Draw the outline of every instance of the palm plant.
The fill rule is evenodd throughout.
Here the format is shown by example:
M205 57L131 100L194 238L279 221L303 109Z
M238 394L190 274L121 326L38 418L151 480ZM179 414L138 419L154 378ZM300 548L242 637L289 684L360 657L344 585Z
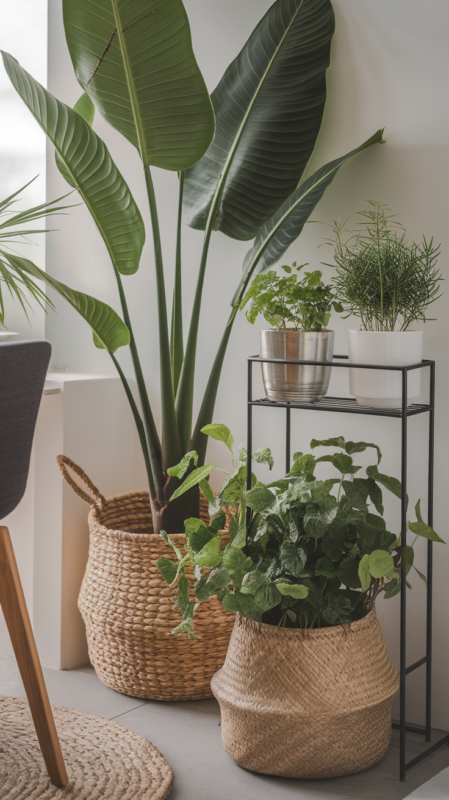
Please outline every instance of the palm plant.
M63 198L36 206L22 211L15 212L13 207L18 201L20 194L36 179L34 178L11 195L0 202L0 327L5 325L4 289L7 289L10 295L18 300L25 314L28 318L27 308L30 304L29 297L33 298L44 311L48 302L51 304L46 295L30 276L26 267L34 266L29 260L19 255L16 251L16 246L26 243L30 235L47 232L45 230L30 228L30 224L47 216L62 212L67 206L56 206Z
M339 168L352 156L382 139L381 130L356 149L322 167L306 180L301 180L318 137L326 98L326 75L335 20L330 0L275 0L210 97L192 50L190 28L182 0L63 0L65 34L76 76L85 93L73 110L45 90L9 54L2 54L6 70L17 91L56 148L60 169L87 205L109 251L124 319L94 298L80 294L34 268L32 272L67 299L92 326L95 345L107 349L119 373L133 411L146 464L155 530L180 531L184 518L198 514L198 493L186 491L181 499L168 502L179 486L180 478L168 472L189 449L198 452L200 467L204 462L208 437L201 430L211 421L226 349L239 305L253 276L275 264L298 235ZM142 162L151 219L157 287L161 384L162 430L159 437L150 405L121 277L137 271L145 238L143 219L127 185L104 144L91 128L94 104L104 118L137 149ZM210 238L215 229L239 240L255 239L244 261L243 274L232 301L232 309L213 363L197 419L193 421L193 398L199 322ZM157 207L151 172L152 165L179 173L179 202L173 308L169 325ZM186 344L183 339L181 233L182 216L187 224L204 232L204 242ZM139 409L115 355L120 346L130 346L140 403Z

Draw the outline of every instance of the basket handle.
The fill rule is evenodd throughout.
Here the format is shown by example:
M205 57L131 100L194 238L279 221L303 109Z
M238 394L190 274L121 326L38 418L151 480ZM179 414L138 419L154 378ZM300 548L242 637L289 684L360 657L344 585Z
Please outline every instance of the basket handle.
M60 454L56 459L58 467L64 479L77 495L92 507L102 510L106 502L104 497L79 465L74 462L68 457ZM70 467L73 471L86 485L91 492L93 496L86 493L72 477L66 467Z

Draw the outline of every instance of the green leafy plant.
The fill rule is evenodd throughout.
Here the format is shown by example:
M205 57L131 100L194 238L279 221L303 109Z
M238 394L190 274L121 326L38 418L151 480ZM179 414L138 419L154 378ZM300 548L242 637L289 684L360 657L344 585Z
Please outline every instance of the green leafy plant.
M85 93L72 110L35 81L12 56L3 53L4 66L15 88L54 146L59 170L86 204L109 252L123 319L94 297L86 304L84 296L34 267L31 271L75 307L93 328L95 346L107 349L120 376L135 419L147 471L154 530L180 531L185 518L199 512L198 491L178 493L179 483L188 480L189 469L182 476L168 472L190 450L198 453L198 468L204 465L208 437L201 431L211 422L225 353L239 304L253 277L276 263L297 236L341 166L358 153L382 140L381 129L361 145L302 180L321 126L326 97L326 77L335 22L331 0L275 0L210 97L193 53L189 22L181 0L62 0L65 34L76 76ZM126 298L125 282L138 269L146 234L143 218L129 189L105 145L92 128L94 107L139 152L146 186L153 239L158 311L162 418L161 433L156 429ZM196 356L203 291L210 241L214 229L240 240L253 239L203 396L196 423L193 418ZM172 314L169 326L164 267L156 200L151 171L152 165L178 173L179 195ZM205 234L187 337L183 343L181 220ZM138 406L115 353L120 346L130 347L139 400Z
M418 536L437 542L443 541L422 519L419 500L415 507L417 521L408 523L408 529L416 534L412 545L402 546L401 536L386 529L382 490L386 489L401 498L401 482L378 471L382 453L374 443L346 441L342 436L329 439L311 441L311 448L328 447L334 452L317 457L313 454L295 453L292 469L285 478L265 485L252 476L251 490L246 491L246 453L241 451L239 464L216 497L209 526L197 518L186 521L187 556L175 550L178 560L160 559L159 566L164 579L173 587L179 579L178 601L183 621L173 632L194 635L192 627L194 605L189 598L189 580L187 568L194 569L196 601L201 602L216 594L224 608L266 623L291 628L317 628L349 623L362 617L371 609L378 593L389 599L400 591L404 564L406 576L414 565L414 544ZM359 477L361 467L355 464L353 456L369 449L375 452L375 463L367 467L365 477ZM318 464L331 463L338 473L336 478L320 480L314 475ZM218 532L224 523L225 513L231 515L229 544L223 549ZM263 461L271 458L269 451L264 451ZM174 547L165 533L165 540Z
M288 275L282 276L271 270L267 273L256 276L240 305L241 310L251 300L251 305L245 316L252 325L261 313L273 329L282 330L288 329L305 332L314 331L319 332L327 330L332 308L341 314L343 308L336 298L331 286L323 283L321 271L305 272L303 279L298 281L298 274L306 264L298 266L295 261L291 267L287 265L281 267Z
M0 325L5 325L5 314L3 286L9 291L10 295L18 300L28 318L27 308L30 304L30 297L46 311L46 304L50 302L42 290L30 276L30 267L34 266L29 260L19 255L15 252L17 245L28 243L28 237L35 234L48 232L46 230L30 228L30 224L44 217L48 217L62 212L68 206L56 206L63 198L21 211L15 211L14 206L18 201L20 195L36 178L0 202Z
M346 223L334 222L334 238L330 241L335 247L334 258L337 269L334 285L348 315L359 316L363 331L405 331L416 321L424 322L430 319L426 315L427 308L441 296L440 284L443 279L441 271L436 266L440 251L440 245L434 246L432 237L428 242L424 236L422 244L407 244L405 231L387 205L378 201L369 201L371 208L358 213L365 219L357 232L345 230Z

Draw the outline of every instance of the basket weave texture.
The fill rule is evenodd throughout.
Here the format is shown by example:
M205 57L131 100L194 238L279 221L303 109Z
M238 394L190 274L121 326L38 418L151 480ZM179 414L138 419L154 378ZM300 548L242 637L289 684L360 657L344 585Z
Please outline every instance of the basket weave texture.
M225 663L212 682L212 689L220 704L222 715L222 737L224 748L237 764L253 771L292 778L321 779L354 773L372 766L382 758L389 746L391 734L391 706L399 687L399 676L389 659L379 623L374 608L362 619L350 625L304 631L258 624L242 616L237 617Z
M176 593L163 580L157 564L159 557L174 559L173 549L153 530L148 492L136 492L104 498L79 467L65 457L59 457L58 463L64 476L77 493L92 505L88 520L90 534L89 557L78 601L78 605L86 627L89 656L99 678L109 687L119 692L141 698L173 701L201 699L213 696L210 685L211 678L224 662L236 614L224 611L216 596L200 604L194 613L194 632L202 638L194 639L169 635L171 630L181 622L180 610L175 605ZM93 497L82 491L69 475L65 465L70 466L88 486ZM184 555L185 534L174 534L169 537ZM201 495L201 517L209 523L207 500ZM220 533L225 544L229 540L227 530ZM195 599L192 574L191 601Z

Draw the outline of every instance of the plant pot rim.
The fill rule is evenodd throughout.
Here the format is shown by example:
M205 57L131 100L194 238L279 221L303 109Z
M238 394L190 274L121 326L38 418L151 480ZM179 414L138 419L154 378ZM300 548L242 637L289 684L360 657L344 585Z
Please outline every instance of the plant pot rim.
M373 335L371 334L380 335L396 335L401 334L399 335L412 334L419 334L423 335L424 332L419 330L390 331L369 331L363 330L349 329L349 333L354 333L368 335Z
M322 335L324 334L335 333L335 331L331 329L327 329L323 331L299 331L292 329L284 329L280 330L271 328L272 329L260 329L259 333L264 333L268 332L285 334L286 333L302 335L308 334Z
M150 498L148 490L135 490L137 491L128 492L105 497L106 505L102 508L93 505L88 512L88 519L89 525L94 524L101 530L101 535L111 541L126 541L138 543L144 541L150 544L161 539L161 535L152 531L152 519L150 502ZM142 532L133 532L113 527L102 519L103 515L108 512L108 506L120 504L134 503L136 500L148 506L149 515L148 518L148 531ZM185 532L178 532L169 535L170 540L177 546L184 546L186 539Z
M306 629L281 628L277 626L265 623L259 623L237 612L235 626L239 625L246 628L250 632L263 636L310 640L340 638L346 638L349 633L355 633L362 629L371 622L373 618L377 618L375 606L373 606L371 610L360 619L345 625L336 625L324 628Z

